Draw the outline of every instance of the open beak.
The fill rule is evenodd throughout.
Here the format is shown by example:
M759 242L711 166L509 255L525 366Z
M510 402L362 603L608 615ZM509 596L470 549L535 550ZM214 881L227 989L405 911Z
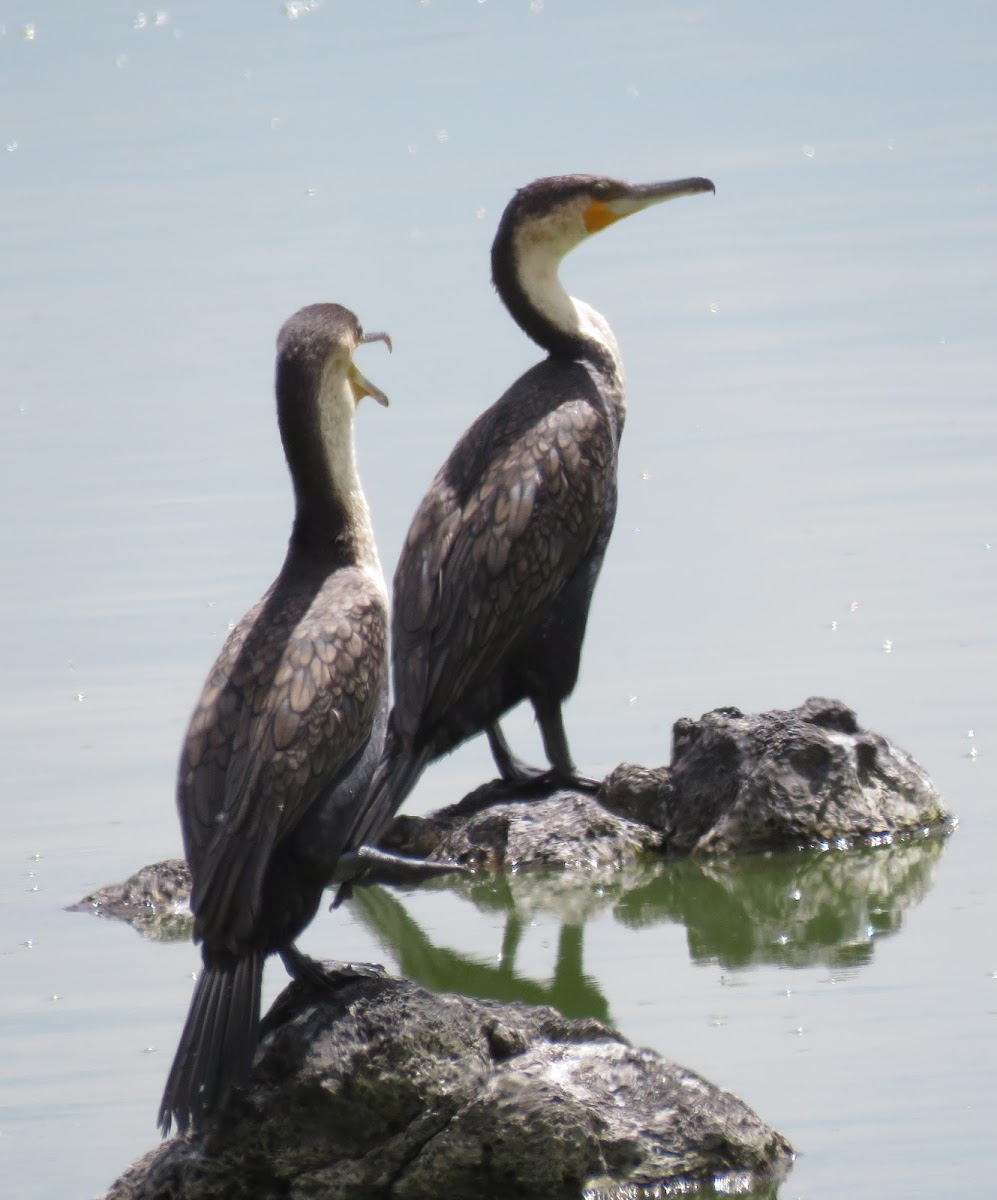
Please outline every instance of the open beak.
M680 197L706 192L715 192L714 184L707 178L693 177L674 181L629 186L624 194L609 200L593 200L582 215L588 233L593 233L618 220L656 204Z
M349 375L351 384L356 394L357 403L365 396L370 396L384 407L389 405L388 397L365 377L354 362L350 362ZM390 353L393 347L390 336L385 332L372 332L366 334L360 339L361 344L377 341L384 341Z

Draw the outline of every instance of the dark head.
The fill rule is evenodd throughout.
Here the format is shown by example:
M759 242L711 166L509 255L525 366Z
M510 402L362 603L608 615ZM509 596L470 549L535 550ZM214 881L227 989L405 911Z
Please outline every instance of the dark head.
M557 269L563 257L585 239L614 222L646 208L679 197L715 190L711 180L696 177L661 183L636 184L588 174L540 178L519 190L504 210L492 248L493 282L512 316L528 335L553 353L576 353L578 337L563 312L556 311L563 290L557 280Z
M327 382L335 384L340 378L348 381L355 395L355 406L364 395L369 395L385 406L389 402L384 393L367 381L351 359L359 343L383 340L391 350L391 338L385 333L373 333L365 335L355 314L341 305L319 302L300 309L283 324L277 337L277 376L276 383L279 405L283 394L301 396L307 392L318 394Z
M277 337L276 392L280 432L295 490L297 506L296 528L326 520L329 506L341 505L345 495L360 487L356 477L353 444L353 415L362 396L371 396L384 406L389 399L359 371L352 357L359 344L380 339L392 348L387 333L364 334L357 317L343 306L325 303L303 307L285 322Z

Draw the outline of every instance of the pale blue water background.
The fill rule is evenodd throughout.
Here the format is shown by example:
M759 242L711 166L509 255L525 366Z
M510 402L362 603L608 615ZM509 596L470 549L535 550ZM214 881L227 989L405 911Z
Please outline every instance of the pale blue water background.
M587 770L668 759L671 721L725 703L756 710L836 694L925 763L961 820L925 895L862 967L725 965L691 956L681 921L631 928L603 909L586 926L584 960L619 1028L739 1093L801 1151L783 1199L988 1196L993 1188L997 1093L997 903L994 886L997 633L997 9L988 4L766 5L505 1L299 5L190 2L158 9L50 1L0 7L0 715L0 1174L3 1195L30 1200L94 1195L155 1140L154 1114L189 996L193 949L144 942L129 929L62 911L65 903L180 848L171 790L179 739L200 683L228 628L268 584L282 557L291 503L271 407L273 335L290 311L313 300L338 300L395 337L396 354L365 348L362 368L393 397L391 410L360 409L361 465L387 571L421 492L460 430L538 355L503 312L488 283L488 246L513 188L538 175L582 169L644 180L707 173L718 192L656 209L603 233L566 263L565 282L612 320L631 375L618 525L593 610L580 685L567 713L573 748ZM432 939L487 959L498 952L505 920L431 891L404 900ZM320 914L303 944L332 958L385 958L358 913ZM428 773L409 807L420 812L455 797L491 770L476 744ZM551 971L559 922L540 913L524 931L517 969L544 979ZM533 747L526 713L509 724L516 746Z

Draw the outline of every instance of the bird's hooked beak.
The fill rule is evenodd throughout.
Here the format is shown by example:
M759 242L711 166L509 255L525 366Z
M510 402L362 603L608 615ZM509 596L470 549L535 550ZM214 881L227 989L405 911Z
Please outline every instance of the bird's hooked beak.
M582 214L585 227L590 234L602 229L616 221L653 205L676 198L706 192L715 192L714 184L707 178L693 177L674 181L636 185L622 185L619 196L607 199L593 199Z
M370 396L384 407L389 405L388 397L364 376L355 363L351 361L349 371L350 381L356 395L356 403L365 396ZM387 346L390 353L393 348L390 336L385 332L374 332L363 335L360 340L360 344L378 341L383 341Z

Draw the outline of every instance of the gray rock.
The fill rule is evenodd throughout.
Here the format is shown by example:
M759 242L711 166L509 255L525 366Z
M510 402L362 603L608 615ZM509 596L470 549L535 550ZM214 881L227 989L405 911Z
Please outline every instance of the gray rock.
M696 720L680 719L673 728L673 755L670 767L651 771L622 764L603 783L599 798L608 808L658 829L668 853L711 856L875 841L889 835L910 834L948 822L952 818L926 772L906 753L883 736L861 729L853 712L839 701L813 697L797 708L747 715L734 708L719 708Z
M791 1146L734 1096L650 1051L635 1048L613 1030L593 1020L567 1020L552 1009L435 995L410 982L386 977L377 967L329 966L329 991L319 994L296 982L284 991L267 1016L252 1079L202 1135L174 1139L146 1155L111 1187L105 1200L214 1200L244 1194L258 1200L360 1200L366 1196L399 1200L552 1200L589 1194L608 1200L661 1194L659 1189L708 1182L720 1173L763 1183L782 1174L793 1157Z
M536 867L553 866L591 870L619 868L662 846L659 831L610 811L593 797L564 790L540 799L503 799L505 788L487 783L457 804L440 810L428 818L397 820L382 839L385 847L397 852L414 853L414 847L432 859L455 862L475 870L517 870L525 866ZM399 852L400 844L411 844L411 848Z
M87 911L97 915L125 920L147 936L159 940L177 940L190 937L193 919L189 907L191 880L188 864L183 859L168 859L142 868L122 883L102 887L69 907L69 911Z

